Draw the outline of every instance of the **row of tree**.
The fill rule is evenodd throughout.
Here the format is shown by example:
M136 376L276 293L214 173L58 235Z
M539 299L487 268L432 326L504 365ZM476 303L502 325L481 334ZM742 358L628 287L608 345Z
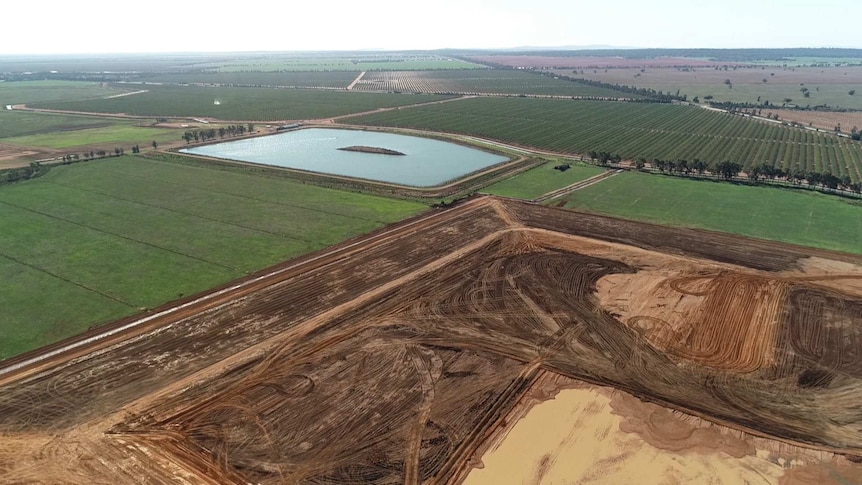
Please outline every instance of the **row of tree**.
M780 180L796 185L806 184L810 187L818 186L831 189L835 189L862 193L862 182L855 182L847 175L837 176L829 172L806 171L798 169L788 170L768 164L752 165L745 173L746 178L753 183ZM737 162L725 161L709 163L696 159L690 162L684 159L670 160L663 160L656 158L649 162L644 158L637 158L634 165L639 170L645 168L647 164L663 173L686 176L708 174L719 177L725 180L732 180L740 176L743 171L743 166ZM590 157L602 164L602 157L593 157L594 152L589 152Z
M226 127L221 127L217 129L213 128L202 130L195 130L187 131L182 135L182 139L186 141L187 145L192 139L196 142L214 139L218 136L219 138L223 138L227 135L232 137L244 135L246 132L251 133L254 131L254 124L250 123L246 125L230 125Z
M676 93L666 92L649 88L645 88L599 81L583 78L572 77L561 75L559 78L590 86L605 88L639 96L643 96L647 102L670 103L676 101L682 102L687 101L687 95L681 94L678 89Z
M62 157L62 161L65 163L71 163L75 161L95 159L98 158L104 158L111 155L107 150L98 150L94 151L83 152L81 155L77 154L67 154ZM115 147L114 149L113 156L121 156L125 153L123 148ZM137 145L132 147L133 153L138 153L139 149Z
M606 165L610 163L621 163L622 157L618 154L609 152L601 151L589 151L588 155L592 160L596 162L600 165Z
M120 147L115 147L112 153L105 150L96 150L86 151L80 154L66 154L62 156L62 164L69 164L81 161L85 161L104 158L111 156L119 157L125 155L125 149ZM140 146L137 144L131 147L131 152L134 154L140 153ZM156 141L152 141L152 145L154 149L159 145Z

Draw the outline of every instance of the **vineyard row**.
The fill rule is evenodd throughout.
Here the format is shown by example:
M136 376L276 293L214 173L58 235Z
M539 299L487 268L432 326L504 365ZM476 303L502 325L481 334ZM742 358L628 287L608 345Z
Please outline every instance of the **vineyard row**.
M862 181L862 143L824 133L820 133L688 106L657 104L640 104L591 101L567 101L521 98L476 98L462 101L380 113L349 119L352 123L422 129L474 135L562 153L583 154L592 150L618 153L626 159L644 158L700 160L710 163L728 160L738 162L745 168L757 165L770 165L790 171L794 170L828 172L840 177L846 175L855 182Z

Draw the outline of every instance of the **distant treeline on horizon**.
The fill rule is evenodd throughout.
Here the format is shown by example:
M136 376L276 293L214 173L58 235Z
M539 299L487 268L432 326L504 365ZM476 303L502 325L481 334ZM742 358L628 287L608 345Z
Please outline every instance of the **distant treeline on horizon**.
M761 48L727 49L704 48L692 49L659 49L655 48L635 49L562 49L548 48L532 50L528 49L522 50L515 49L501 50L488 49L481 52L486 53L497 53L504 52L510 55L569 57L620 57L632 59L645 59L663 57L707 58L720 62L746 62L758 60L773 60L778 61L801 57L826 58L862 58L862 49L848 48L789 48L767 49ZM459 52L478 52L464 50Z

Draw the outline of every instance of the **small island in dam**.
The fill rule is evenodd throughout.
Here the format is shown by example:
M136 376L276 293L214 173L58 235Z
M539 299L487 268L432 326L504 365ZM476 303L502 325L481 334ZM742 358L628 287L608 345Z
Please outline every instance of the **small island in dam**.
M405 154L401 152L389 149L379 147L365 146L349 146L347 147L338 148L338 150L347 151L388 155L404 156Z

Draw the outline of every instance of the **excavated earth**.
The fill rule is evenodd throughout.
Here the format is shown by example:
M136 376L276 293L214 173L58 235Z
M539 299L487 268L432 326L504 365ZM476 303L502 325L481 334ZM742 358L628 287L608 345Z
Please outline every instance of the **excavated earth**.
M717 431L696 431L704 426L721 426L738 434L723 440L732 458L754 453L753 438L809 451L808 465L835 467L787 471L820 483L862 483L862 303L862 257L700 231L667 228L482 196L278 267L177 308L141 326L0 374L0 483L302 483L317 484L462 483L531 406L580 381L612 390L602 400L630 415L617 428L671 448L713 449ZM672 413L703 421L707 425L672 424Z

